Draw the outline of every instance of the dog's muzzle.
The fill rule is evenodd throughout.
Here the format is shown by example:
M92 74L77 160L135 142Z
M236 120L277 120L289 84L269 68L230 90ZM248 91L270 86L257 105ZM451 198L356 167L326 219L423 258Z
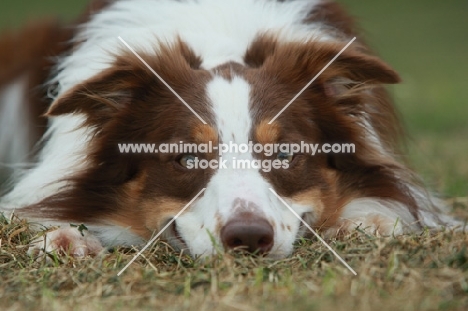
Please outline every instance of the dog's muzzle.
M255 254L267 254L272 248L274 244L274 231L272 226L266 219L252 213L244 212L235 216L226 223L222 228L220 233L221 241L226 251L227 250L240 250Z

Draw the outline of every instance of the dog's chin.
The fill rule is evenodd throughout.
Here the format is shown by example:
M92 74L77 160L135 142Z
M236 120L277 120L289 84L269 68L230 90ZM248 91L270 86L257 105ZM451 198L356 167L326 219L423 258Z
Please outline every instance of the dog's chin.
M318 217L316 213L312 212L306 212L302 214L301 213L301 217L305 222L306 223L313 228L313 224L318 222ZM298 234L297 235L297 239L305 237L308 237L313 236L313 232L308 228L301 222L299 226ZM318 229L314 229L316 233L320 234L320 233L316 231L321 231Z
M182 251L187 254L190 254L189 248L187 244L177 229L176 222L174 221L166 230L165 235L164 233L164 238L167 242L174 250L178 251Z

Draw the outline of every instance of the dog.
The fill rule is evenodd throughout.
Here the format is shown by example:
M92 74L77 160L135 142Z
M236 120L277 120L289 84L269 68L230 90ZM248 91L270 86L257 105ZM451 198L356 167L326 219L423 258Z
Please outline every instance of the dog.
M74 27L65 27L50 21L28 27L15 34L6 34L0 39L2 135L0 142L2 162L25 162L33 154L33 165L17 174L0 203L4 215L15 214L40 224L60 227L47 233L32 249L46 251L66 249L76 256L96 254L106 245L140 245L157 234L176 249L184 250L194 256L213 254L217 245L226 250L241 249L273 258L289 257L297 239L311 234L308 226L329 238L345 236L359 227L369 233L384 236L416 232L426 228L453 227L458 223L448 215L443 204L421 185L417 176L406 166L399 147L403 134L394 106L383 85L401 82L398 74L370 51L356 31L354 22L340 5L327 0L181 0L119 0L95 3ZM122 152L122 144L146 145L185 145L228 146L222 153L212 148L205 152ZM278 144L320 148L314 153L289 149L270 152L239 151L241 145L264 148ZM354 147L353 153L328 152L325 148L346 145ZM238 160L256 164L251 167L235 167ZM82 230L69 224L84 224L88 230Z

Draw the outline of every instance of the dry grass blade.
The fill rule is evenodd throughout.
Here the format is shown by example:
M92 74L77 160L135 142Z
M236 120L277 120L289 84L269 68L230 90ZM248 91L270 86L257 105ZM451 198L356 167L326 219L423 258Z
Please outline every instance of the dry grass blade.
M115 275L136 253L131 249L115 249L107 254L96 258L76 259L59 255L52 261L35 261L26 254L29 243L35 235L24 221L13 219L10 223L3 219L0 226L1 251L0 256L0 308L32 309L43 308L53 310L126 309L130 308L147 309L161 308L175 310L247 310L284 309L293 310L327 309L346 310L350 308L366 310L407 310L462 309L468 306L468 234L449 232L425 233L392 238L374 238L357 231L345 240L328 241L359 273L357 277L351 277L347 271L321 243L311 240L298 241L295 252L291 257L278 261L236 253L220 254L207 259L194 259L182 253L176 252L162 242L157 243L150 249L120 278Z

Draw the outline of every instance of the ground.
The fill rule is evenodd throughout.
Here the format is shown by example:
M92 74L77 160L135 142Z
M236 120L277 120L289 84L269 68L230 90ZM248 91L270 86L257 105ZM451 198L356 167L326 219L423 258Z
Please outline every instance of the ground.
M174 252L165 244L160 242L133 263L120 277L116 275L137 253L131 249L115 249L110 253L93 258L76 259L61 255L35 260L26 253L32 234L24 221L14 221L1 227L0 278L0 309L19 310L29 309L66 310L127 310L131 308L141 309L188 310L377 310L462 310L468 308L468 237L465 233L442 232L383 238L376 238L365 234L360 229L344 240L328 242L357 273L356 277L335 259L331 253L318 241L306 240L298 242L293 257L278 261L231 254L221 254L205 261Z

